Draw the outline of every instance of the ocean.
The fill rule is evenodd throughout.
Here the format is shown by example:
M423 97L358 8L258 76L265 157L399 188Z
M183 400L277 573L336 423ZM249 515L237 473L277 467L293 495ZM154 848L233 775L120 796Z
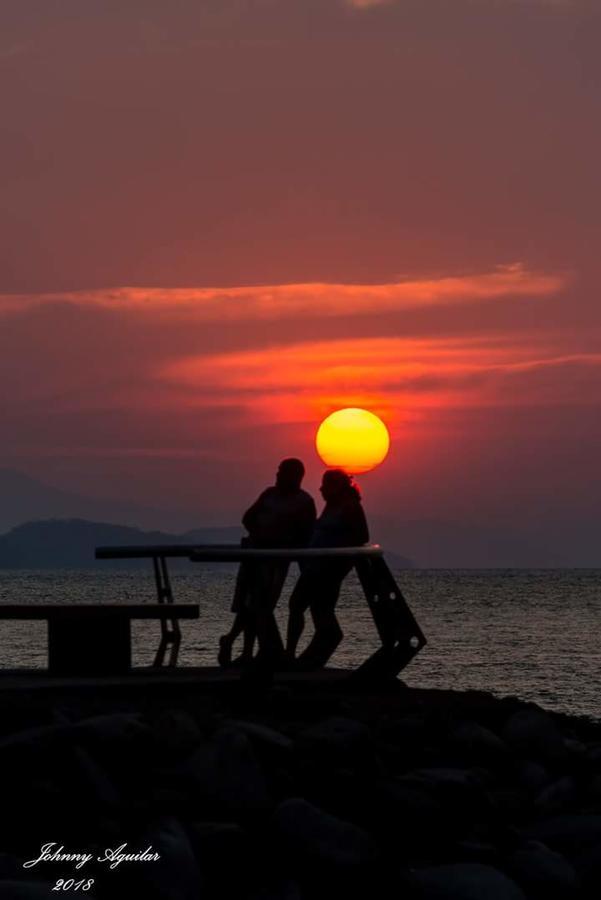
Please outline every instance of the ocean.
M395 570L395 576L429 643L403 673L403 679L409 686L448 689L485 689L499 696L514 696L533 701L546 708L601 719L600 670L601 570ZM0 578L0 602L155 602L154 583L149 565L148 570L4 571ZM226 570L192 564L188 569L171 573L176 602L200 602L200 620L181 622L183 636L179 660L181 666L215 665L218 638L229 626L235 567ZM357 667L378 645L374 624L358 583L352 574L344 584L337 612L346 637L330 663L342 667ZM0 667L14 669L46 666L46 623L0 620ZM151 665L158 642L159 623L133 622L134 666ZM286 603L293 581L290 577L279 605L280 625L285 628Z

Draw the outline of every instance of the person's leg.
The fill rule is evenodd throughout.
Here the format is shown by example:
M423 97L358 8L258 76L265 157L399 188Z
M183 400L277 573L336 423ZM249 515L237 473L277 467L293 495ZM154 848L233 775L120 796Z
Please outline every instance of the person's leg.
M245 635L245 652L250 642L250 653L252 657L252 646L254 642L254 630L251 637L247 637L247 632L252 626L252 619L248 607L248 599L252 576L251 567L248 562L244 562L239 565L231 610L236 614L230 631L220 637L219 642L218 661L220 666L225 667L231 665L231 659L233 644L243 631Z
M290 660L295 658L297 647L305 626L305 614L310 604L312 595L310 574L302 572L293 590L289 602L289 616L287 628L286 651L286 655Z
M273 588L273 571L271 565L267 564L256 565L253 575L253 582L251 592L251 609L259 645L259 655L262 661L275 666L283 658L284 648L274 615Z
M346 565L328 566L320 579L319 588L311 602L310 609L315 628L315 633L310 643L303 653L298 658L299 667L309 669L320 668L325 666L342 640L343 633L335 613L335 609L343 579L351 568Z
M271 564L272 568L269 590L272 603L272 608L275 609L280 598L287 576L289 568L289 562L277 560Z
M233 645L237 638L244 632L244 636L245 648L247 643L247 635L249 628L249 616L247 610L240 610L236 615L230 631L219 638L218 662L220 666L227 667L231 665L232 661L232 653ZM254 643L254 633L253 631L252 643ZM252 654L252 644L250 653Z

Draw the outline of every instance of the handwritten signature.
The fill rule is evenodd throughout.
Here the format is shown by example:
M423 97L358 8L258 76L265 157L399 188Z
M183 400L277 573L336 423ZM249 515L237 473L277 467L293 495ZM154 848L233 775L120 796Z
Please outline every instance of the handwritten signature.
M38 856L23 863L23 868L32 868L41 863L49 862L66 863L73 863L76 870L80 869L93 860L102 863L106 863L110 869L114 869L123 863L154 862L161 858L159 853L149 846L144 850L127 852L128 844L124 843L116 848L106 848L100 856L87 851L71 852L65 849L64 845L60 845L56 842L50 842L42 845Z

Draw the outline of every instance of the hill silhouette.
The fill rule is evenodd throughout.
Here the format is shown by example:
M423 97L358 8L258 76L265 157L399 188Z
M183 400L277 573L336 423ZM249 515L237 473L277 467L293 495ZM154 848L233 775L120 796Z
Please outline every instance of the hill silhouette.
M0 533L26 523L51 519L80 519L95 523L112 522L136 525L149 530L165 528L169 530L180 531L194 526L196 519L190 512L143 505L124 499L90 497L76 492L55 487L28 475L18 470L0 467Z
M133 527L76 519L27 522L0 536L0 568L23 569L83 568L116 566L129 568L149 565L147 560L99 561L94 560L94 548L100 545L132 545L155 544L236 543L242 535L241 527L198 528L179 535L161 531L146 531Z
M97 561L94 557L94 547L103 545L238 543L244 531L240 526L211 527L201 527L177 534L157 530L149 531L130 526L76 519L51 519L25 523L0 536L0 569L56 569L101 567L136 568L149 565L147 560ZM412 561L391 552L387 557L389 564L398 568L412 568Z

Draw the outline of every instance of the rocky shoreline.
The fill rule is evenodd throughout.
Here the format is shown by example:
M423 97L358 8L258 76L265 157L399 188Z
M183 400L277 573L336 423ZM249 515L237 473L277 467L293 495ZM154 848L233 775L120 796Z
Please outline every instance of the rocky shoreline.
M0 777L4 828L0 859L0 900L56 896L52 889L85 892L88 897L157 900L309 900L339 897L420 900L596 900L601 894L601 723L545 712L534 705L484 694L409 689L397 681L379 690L308 682L259 686L239 682L213 693L182 686L180 691L111 694L57 692L54 697L8 694L0 699ZM112 868L105 853L120 853L160 855L160 859L123 860ZM60 856L23 868L23 863L37 859L44 844ZM80 868L60 855L89 854Z

